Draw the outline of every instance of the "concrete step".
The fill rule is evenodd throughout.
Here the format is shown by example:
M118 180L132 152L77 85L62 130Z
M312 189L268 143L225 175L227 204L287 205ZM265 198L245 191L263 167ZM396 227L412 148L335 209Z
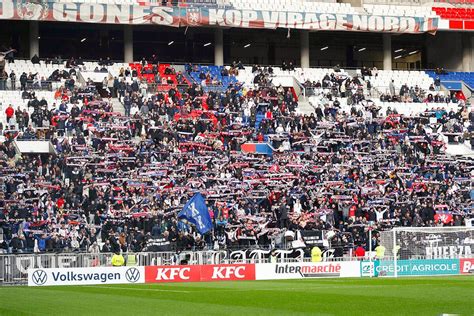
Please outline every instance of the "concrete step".
M120 102L118 98L111 98L111 100L114 112L118 112L122 114L123 115L125 115L125 109L122 103Z
M315 110L313 106L310 103L308 99L302 96L301 95L298 101L298 109L301 114L306 115L310 115L310 114L315 112Z
M450 155L455 156L474 157L474 149L473 151L468 140L463 143L453 144L449 144L448 141L448 137L444 135L442 137L446 145L446 153Z
M450 155L455 156L474 157L474 150L472 150L469 142L465 142L461 144L447 144L446 152Z

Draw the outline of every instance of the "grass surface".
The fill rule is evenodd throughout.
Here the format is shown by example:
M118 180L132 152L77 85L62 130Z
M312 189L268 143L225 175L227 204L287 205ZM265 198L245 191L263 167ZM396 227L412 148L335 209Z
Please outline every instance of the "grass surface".
M317 279L270 281L219 282L209 283L187 283L132 285L120 285L53 287L0 287L0 315L185 315L199 316L204 315L335 315L432 315L451 314L474 315L474 276L459 276L457 277L443 277L350 279Z

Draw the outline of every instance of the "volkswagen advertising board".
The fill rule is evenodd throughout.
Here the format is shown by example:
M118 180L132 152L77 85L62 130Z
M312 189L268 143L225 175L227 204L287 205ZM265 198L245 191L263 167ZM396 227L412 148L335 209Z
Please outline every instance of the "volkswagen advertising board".
M85 285L108 284L126 284L145 283L145 272L144 267L100 267L96 268L64 268L42 269L28 269L28 286L70 285Z

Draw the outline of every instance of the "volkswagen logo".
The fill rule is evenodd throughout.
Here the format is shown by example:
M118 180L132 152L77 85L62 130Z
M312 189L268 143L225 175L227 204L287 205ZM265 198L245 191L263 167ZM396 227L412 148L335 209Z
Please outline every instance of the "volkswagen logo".
M46 283L47 279L47 273L43 270L37 270L33 272L32 277L32 281L37 285L42 285Z
M125 276L127 281L131 283L133 283L137 282L140 278L140 271L136 268L130 268L126 271Z

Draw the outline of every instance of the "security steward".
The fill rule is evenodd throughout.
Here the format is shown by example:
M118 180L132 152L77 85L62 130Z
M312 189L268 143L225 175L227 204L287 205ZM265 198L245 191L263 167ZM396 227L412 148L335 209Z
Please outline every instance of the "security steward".
M123 266L124 266L125 262L125 260L123 256L118 252L116 252L112 257L112 266L116 267Z
M321 262L322 260L322 252L320 248L316 246L312 248L311 253L311 261L314 262Z

